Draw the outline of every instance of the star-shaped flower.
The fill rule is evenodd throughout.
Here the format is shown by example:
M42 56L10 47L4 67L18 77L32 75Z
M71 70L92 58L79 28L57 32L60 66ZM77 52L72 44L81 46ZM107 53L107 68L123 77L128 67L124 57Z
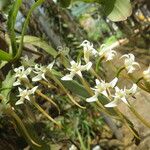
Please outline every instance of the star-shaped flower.
M121 57L121 58L125 58L124 65L128 73L132 73L136 70L135 66L138 66L140 69L140 67L139 63L135 62L135 56L133 54L129 53L130 54L126 54Z
M39 81L43 79L47 81L46 77L45 76L47 71L49 70L49 72L52 68L55 62L53 60L53 62L48 65L49 66L44 66L37 64L35 66L33 72L38 75L36 75L36 76L32 78L32 81L35 82Z
M16 86L21 85L21 80L23 79L28 80L28 77L27 76L31 73L32 69L31 67L30 67L25 70L24 66L20 66L20 67L14 69L15 73L15 78L17 79L13 84L13 86Z
M107 83L106 82L102 80L100 81L97 79L95 80L96 84L95 88L92 88L95 92L94 96L91 97L86 99L87 102L94 102L98 100L98 95L101 94L105 95L108 99L109 97L106 90L110 88L113 88L116 84L118 80L118 78L114 78L111 82Z
M123 88L125 89L120 89L117 87L115 87L115 91L116 91L114 96L111 97L114 97L114 100L111 102L105 105L105 107L116 107L120 101L120 100L124 102L125 104L129 105L127 99L128 97L134 95L136 93L137 89L137 85L136 84L132 84L134 85L129 89Z
M26 89L24 90L19 87L18 89L19 91L19 95L17 96L21 98L14 104L17 105L23 104L25 99L29 101L30 101L30 95L34 94L38 87L39 86L35 86L35 87L29 90L30 89Z
M81 77L82 77L82 73L80 72L87 70L87 71L91 68L92 64L93 63L89 62L85 65L81 65L81 61L77 63L73 60L73 61L70 62L71 66L71 67L67 69L70 71L70 74L68 74L61 78L61 80L72 80L75 75L76 74L77 74Z
M115 56L116 55L117 55L116 51L112 50L112 49L107 47L103 44L101 47L100 52L99 50L99 55L102 59L103 56L106 60L107 61L108 61L112 60Z
M94 56L95 58L97 56L98 52L93 48L93 44L91 44L88 40L84 40L80 46L83 46L84 56L84 58L85 62L89 62L90 57Z

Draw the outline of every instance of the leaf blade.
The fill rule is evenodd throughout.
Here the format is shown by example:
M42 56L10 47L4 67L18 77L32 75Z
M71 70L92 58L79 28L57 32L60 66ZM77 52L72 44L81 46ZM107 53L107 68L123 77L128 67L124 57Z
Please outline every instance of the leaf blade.
M30 36L26 35L25 37L24 35L24 41L23 42L27 44L31 44L40 48L41 48L46 51L46 52L54 57L58 56L57 55L57 51L54 49L48 44L43 40L40 38L34 36ZM19 36L17 42L20 42L20 38Z
M12 60L12 56L8 53L2 50L0 50L0 60L8 61Z

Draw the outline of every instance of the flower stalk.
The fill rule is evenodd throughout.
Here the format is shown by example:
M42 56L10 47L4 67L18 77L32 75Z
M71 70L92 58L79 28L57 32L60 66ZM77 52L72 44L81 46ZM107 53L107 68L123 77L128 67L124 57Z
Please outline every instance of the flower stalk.
M59 80L60 79L56 79L58 78L56 77L49 71L47 75L48 75L48 77L53 79L59 86L66 94L73 103L77 106L83 109L84 109L86 108L77 103L74 99L69 93L63 85Z
M34 99L31 99L33 105L46 117L55 124L59 127L62 128L61 124L60 124L57 122L51 117L49 116L51 115L49 115L36 103Z
M134 115L146 126L149 128L150 128L150 123L145 120L134 108L134 107L130 104L128 108L129 108Z
M12 116L16 121L25 135L28 140L33 144L38 147L41 147L41 145L40 145L33 140L29 134L26 128L21 120L17 114L10 108L6 110L6 113Z

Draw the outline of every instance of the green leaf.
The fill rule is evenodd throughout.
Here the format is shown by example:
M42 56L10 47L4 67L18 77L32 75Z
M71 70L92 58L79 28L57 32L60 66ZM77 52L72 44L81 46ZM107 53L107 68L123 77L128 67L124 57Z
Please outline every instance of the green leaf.
M27 44L31 44L40 48L41 48L46 51L46 52L54 57L58 56L57 55L57 51L54 49L43 40L40 38L34 36L30 36L26 35L25 37L24 35L24 41L23 42ZM19 44L20 40L20 36L17 41Z
M95 2L101 4L103 6L105 15L112 21L122 21L128 19L126 18L130 16L132 12L132 8L131 5L130 0L73 0L70 2L80 1L89 3L93 3Z
M89 94L83 86L84 85L79 84L77 81L73 80L67 81L62 81L60 78L63 76L59 74L61 73L57 73L57 71L52 72L54 73L66 89L70 91L74 94L75 94L79 96L83 99L85 100L85 99L90 97L90 96ZM100 102L104 105L110 102L106 97L101 94L98 98ZM111 114L112 115L117 115L113 108L106 108Z
M81 97L85 100L87 98L91 97L84 87L80 84L77 82L73 80L69 81L64 81L60 80L62 84L63 84L65 88L72 92L72 93L77 95ZM106 98L108 97L106 97L101 94L98 96L98 99L101 103L102 104L104 105L109 103L110 101ZM116 115L116 113L113 108L106 108L110 113L112 115Z
M132 12L132 8L131 5L130 0L104 0L103 3L104 7L104 11L107 17L112 21L122 21L128 19L126 18L130 16Z
M22 1L23 0L16 0L13 5L9 13L7 25L10 38L11 41L12 55L15 56L17 52L17 50L16 39L15 41L16 37L14 27L15 27L16 19L19 9L20 5L21 7Z
M13 84L15 80L14 74L13 76L11 72L11 70L7 75L5 79L2 83L2 86L0 90L0 93L2 96L5 104L6 103L9 101L10 97L8 96L10 96L10 92L13 86Z
M8 53L2 50L0 50L0 60L3 60L8 61L12 60L12 56Z
M35 8L36 8L41 5L44 1L45 0L37 0L31 7L27 15L27 17L24 23L21 35L20 41L19 48L15 57L15 59L18 59L20 56L22 52L23 45L24 37L26 30L27 27L29 22L30 17Z

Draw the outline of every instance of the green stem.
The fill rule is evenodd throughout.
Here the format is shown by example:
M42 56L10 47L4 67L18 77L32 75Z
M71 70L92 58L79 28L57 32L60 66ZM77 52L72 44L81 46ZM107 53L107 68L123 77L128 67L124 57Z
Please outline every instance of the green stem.
M118 78L120 74L125 68L126 67L123 67L121 68L117 71L116 76Z
M94 93L91 89L89 85L84 78L79 76L80 79L85 88L92 97L94 94ZM101 108L105 110L105 107L98 101L96 101L96 104Z
M91 68L90 71L90 73L98 79L101 80L101 77L97 74L93 68Z
M30 136L27 130L19 117L12 109L10 109L6 111L10 114L8 115L11 115L13 118L14 116L14 118L20 127L20 128L23 132L27 138L28 139L30 139L28 140L32 142L31 143L39 147L41 147L41 145L37 144Z
M19 58L22 52L23 44L24 37L26 30L27 27L29 22L30 17L35 8L36 8L44 2L44 0L38 0L38 1L34 3L31 7L31 8L28 13L27 16L27 17L24 23L22 31L20 43L19 48L16 55L14 59L15 59L15 60Z
M48 101L56 107L60 115L60 110L58 106L52 99L48 97L39 90L37 89L35 92L35 93L43 98ZM21 79L23 80L21 80L22 82L23 83L29 87L29 88L33 88L33 85L31 83L30 84L28 80Z
M69 93L65 88L61 82L60 83L59 79L56 78L58 77L56 77L49 71L47 75L48 75L48 77L53 79L59 86L66 94L73 103L79 107L83 109L87 108L85 107L84 107L77 103Z
M61 128L62 126L51 117L36 103L32 98L32 104L45 116L51 121Z
M85 145L83 141L83 139L81 135L77 129L77 133L79 141L81 145L81 149L83 150L87 150L87 147L86 149Z
M149 128L150 128L150 123L145 120L134 108L134 107L130 105L129 108L134 115L146 126Z
M150 93L150 91L141 84L139 82L137 83L138 87L139 87L145 91L149 93ZM129 74L128 75L129 77L135 84L137 81L133 75Z
M143 77L141 77L138 79L137 80L135 83L138 84L142 79L143 81Z
M54 105L57 109L59 114L60 114L60 110L58 106L52 99L48 97L39 90L36 90L35 93L40 96Z
M39 82L43 85L48 87L49 88L53 89L57 89L57 87L53 85L49 82L43 81L45 80L40 80Z
M96 63L96 73L100 72L99 71L99 67L101 63L104 58L103 56L101 59L100 57Z
M130 126L126 119L122 114L117 108L114 108L114 109L120 118L124 123L126 126L137 139L141 139L140 138L134 131Z

